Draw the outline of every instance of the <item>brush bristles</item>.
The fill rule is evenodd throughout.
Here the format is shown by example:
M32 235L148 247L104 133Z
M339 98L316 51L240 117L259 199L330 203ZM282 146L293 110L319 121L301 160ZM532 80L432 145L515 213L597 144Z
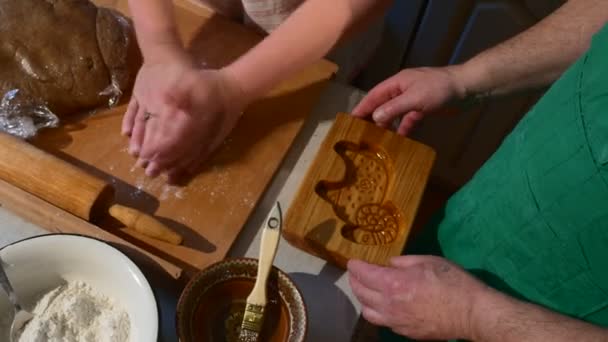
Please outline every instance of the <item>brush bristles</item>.
M256 342L258 339L258 335L262 328L264 316L264 306L260 305L252 304L248 303L246 306L241 327L239 338L239 342Z
M241 326L242 330L249 330L257 332L261 330L262 325L264 316L264 306L252 304L247 303Z
M257 342L259 333L255 331L244 329L240 332L239 338L239 342Z

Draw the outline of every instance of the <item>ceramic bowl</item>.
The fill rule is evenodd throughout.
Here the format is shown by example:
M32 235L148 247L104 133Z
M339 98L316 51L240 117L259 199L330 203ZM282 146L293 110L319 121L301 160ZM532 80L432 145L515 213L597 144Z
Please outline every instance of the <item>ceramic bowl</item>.
M181 296L178 305L176 322L178 335L181 342L192 342L205 341L209 342L224 341L231 342L237 336L245 305L246 299L253 287L256 278L258 263L256 259L243 258L239 259L228 259L212 265L198 274L189 282ZM300 292L290 278L274 266L270 274L267 288L269 301L265 309L264 325L258 340L273 342L303 342L306 336L307 322L306 307Z
M131 260L117 249L102 241L78 235L55 234L34 237L19 241L0 249L0 257L4 263L6 271L20 300L24 303L26 308L33 309L37 300L48 291L68 281L77 280L85 282L97 291L111 299L126 310L130 317L131 325L130 342L156 342L158 334L158 313L155 298L149 284L143 274ZM9 304L7 296L0 290L0 317L13 318L13 308ZM7 334L6 336L0 335L0 341L4 341L8 333L8 327L0 327L0 334Z

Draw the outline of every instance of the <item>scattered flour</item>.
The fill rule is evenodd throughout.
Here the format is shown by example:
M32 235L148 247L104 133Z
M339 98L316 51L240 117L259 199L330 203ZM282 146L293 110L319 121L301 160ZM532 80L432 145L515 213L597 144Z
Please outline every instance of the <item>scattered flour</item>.
M162 187L162 191L158 199L162 201L171 198L172 196L177 199L183 199L184 197L184 191L183 187L174 186L172 185L164 184Z
M171 198L179 199L180 200L185 198L184 188L182 187L166 184L166 177L158 177L154 179L150 179L144 175L141 175L136 178L134 185L135 189L129 194L132 199L136 200L144 197L148 195L153 195L157 197L159 201L164 201ZM136 169L132 167L131 172L134 172Z
M118 308L107 298L97 293L89 286L82 282L70 282L58 287L46 294L37 304L34 310L35 318L27 324L18 341L23 342L125 342L129 341L130 323L128 314Z

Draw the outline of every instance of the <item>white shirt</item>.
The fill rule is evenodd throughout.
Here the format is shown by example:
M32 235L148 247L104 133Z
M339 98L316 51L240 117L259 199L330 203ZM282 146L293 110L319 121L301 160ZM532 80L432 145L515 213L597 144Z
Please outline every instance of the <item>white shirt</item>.
M209 5L220 12L231 17L240 19L246 24L262 30L268 33L271 32L285 20L304 0L200 0Z

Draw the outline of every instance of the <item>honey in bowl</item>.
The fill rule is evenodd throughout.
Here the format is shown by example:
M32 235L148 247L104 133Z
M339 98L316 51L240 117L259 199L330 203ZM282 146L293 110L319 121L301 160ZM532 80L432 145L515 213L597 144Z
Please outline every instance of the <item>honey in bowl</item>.
M206 294L201 298L193 316L192 329L194 341L227 342L238 342L241 324L246 303L246 299L253 288L254 283L251 279L239 278L225 281L217 284L208 290ZM268 285L268 302L265 308L263 326L258 339L260 341L280 342L287 341L289 334L289 318L286 306L280 299L275 279L274 285L271 281Z
M178 335L181 342L227 342L238 341L242 319L245 310L246 300L254 286L257 273L257 260L248 258L224 260L210 266L195 276L187 285L179 300L176 319ZM269 275L267 286L267 304L265 308L262 330L257 340L273 342L305 342L307 323L306 308L300 292L288 276L274 266Z

